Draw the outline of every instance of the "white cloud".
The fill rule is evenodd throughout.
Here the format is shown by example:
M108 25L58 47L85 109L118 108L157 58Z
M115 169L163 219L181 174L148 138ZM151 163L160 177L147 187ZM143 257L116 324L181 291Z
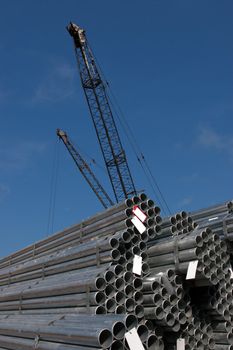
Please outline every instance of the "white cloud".
M232 154L233 144L233 135L231 136L221 134L212 128L208 127L200 127L199 129L199 133L197 139L197 143L207 149L227 152L231 154Z
M186 206L192 203L193 199L192 197L186 197L182 199L179 203L179 205L183 207L184 206Z
M43 102L55 102L66 99L74 94L74 80L77 76L77 71L73 68L66 64L64 64L52 68L48 76L44 77L36 88L32 97L32 103Z
M8 148L1 147L0 152L0 169L3 171L22 170L26 168L35 155L41 154L42 153L46 150L47 146L47 144L42 142L28 141L24 141L17 144L12 145Z
M1 184L0 185L0 201L1 201L7 197L10 193L10 189L7 185Z
M219 134L214 130L208 127L202 127L201 129L200 127L200 132L198 136L198 143L206 147L211 148L220 149L224 149L225 147L225 141L221 136L220 134Z

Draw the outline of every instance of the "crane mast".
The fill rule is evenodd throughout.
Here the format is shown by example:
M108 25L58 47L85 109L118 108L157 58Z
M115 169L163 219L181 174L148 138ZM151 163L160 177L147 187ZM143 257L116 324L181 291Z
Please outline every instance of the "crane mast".
M92 119L101 149L104 160L117 203L129 197L128 196L136 194L136 191L125 153L119 135L110 106L104 83L98 70L91 50L89 46L85 35L85 31L77 25L71 23L67 28L74 41L75 50L82 86L85 94Z
M107 208L115 204L113 202L110 198L88 165L77 150L74 147L68 138L67 134L63 131L61 129L57 129L57 133L58 137L62 140L65 146L82 174L104 207L105 208Z

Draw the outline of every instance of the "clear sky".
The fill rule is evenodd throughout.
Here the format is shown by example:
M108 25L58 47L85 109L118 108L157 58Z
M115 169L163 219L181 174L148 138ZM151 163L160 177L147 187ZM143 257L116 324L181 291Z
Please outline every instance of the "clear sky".
M166 199L172 212L196 209L233 198L233 40L233 0L159 0L135 1L84 0L33 0L0 0L1 7L0 16L0 104L1 126L0 151L0 225L1 235L0 256L4 255L46 236L50 204L51 184L55 154L58 154L57 186L54 209L53 231L61 230L103 209L100 204L82 178L62 144L58 145L56 127L63 128L84 154L103 164L95 133L80 84L72 41L64 26L71 20L85 28L89 41L110 85ZM120 130L124 146L127 152L131 170L138 189L144 189L151 198L155 198L121 129ZM111 191L105 172L94 167L95 171L107 190Z

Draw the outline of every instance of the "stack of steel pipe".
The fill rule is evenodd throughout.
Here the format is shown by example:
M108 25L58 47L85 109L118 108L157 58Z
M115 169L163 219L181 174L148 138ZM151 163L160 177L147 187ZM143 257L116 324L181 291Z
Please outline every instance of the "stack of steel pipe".
M212 322L213 334L213 338L215 341L215 349L218 350L232 350L233 348L233 332L232 323L228 321L224 322Z
M230 258L231 265L233 265L233 259L232 261L233 251L233 243L232 245L233 237L233 201L228 201L218 205L214 206L200 210L189 213L194 219L200 229L206 228L207 227L211 228L212 232L220 237L221 240L225 241L227 246L227 250L226 254L231 257Z
M195 211L189 212L189 213L196 222L198 222L201 220L205 220L205 219L213 217L217 215L225 215L233 211L233 201L229 200L231 201L227 201L218 205L215 205L207 208L201 209Z
M92 233L83 235L69 246L52 253L49 246L47 255L43 254L32 259L27 257L22 261L20 255L16 254L20 262L12 264L11 258L10 266L0 268L0 284L1 288L0 303L0 311L22 310L41 309L47 304L46 309L68 307L79 309L86 313L87 308L90 312L94 311L98 313L113 312L121 313L125 310L133 310L141 316L144 310L140 305L142 301L142 295L140 294L141 280L132 273L134 254L141 255L143 260L142 269L142 275L148 272L146 248L145 241L159 229L158 221L160 221L159 212L152 201L143 194L139 197L135 197L126 201L127 207L124 211L125 219L119 222L119 230L113 233L111 223L107 236L100 238ZM146 211L147 219L145 232L140 235L130 220L133 216L132 209L136 204ZM88 299L85 285L92 277L95 281L90 285ZM93 219L88 219L90 225L97 227ZM90 227L84 221L82 227ZM103 220L103 215L97 215L98 223L99 217ZM63 298L64 287L67 295ZM63 234L56 234L61 237L64 242ZM23 249L23 254L29 249ZM99 273L103 275L96 278ZM44 246L42 241L39 246ZM116 212L112 211L114 217ZM8 259L3 259L5 263ZM107 222L113 222L106 219Z
M164 335L165 349L177 349L177 339L184 340L184 349L188 350L191 349L233 349L232 323L233 319L232 272L230 262L230 249L225 236L225 241L222 240L224 232L220 233L220 228L223 232L225 227L229 236L231 232L232 216L232 202L228 202L220 206L208 209L193 216L195 223L188 233L185 234L173 229L166 232L165 229L169 226L167 218L162 229L162 235L150 241L147 252L149 257L148 262L150 267L151 275L157 276L161 275L172 268L183 280L182 284L185 292L182 298L186 303L189 308L190 313L186 323L180 325L180 329L177 333L167 327L163 328L155 317L153 321L156 326L160 326ZM197 273L194 279L190 281L186 280L186 275L190 262L197 260ZM215 226L210 224L211 230L206 223L206 217L212 219L210 222L215 222ZM175 225L174 215L169 222L171 228L171 221ZM217 224L215 217L218 213Z
M108 315L108 317L101 315L90 315L64 314L59 316L49 315L40 315L36 317L32 315L25 316L21 315L0 316L0 346L9 349L34 349L53 350L58 349L73 350L71 349L84 350L105 348L118 349L123 347L123 343L126 332L137 326L137 318L131 315L127 316L121 315Z
M131 222L125 219L126 217L127 203L121 203L84 221L80 223L55 234L35 243L4 258L0 259L0 268L8 267L29 260L35 260L35 258L62 250L68 247L79 245L80 243L84 243L94 238L108 236L112 233L126 229L128 224L131 225Z
M171 350L176 349L177 339L185 339L185 350L200 349L215 349L215 342L213 336L213 330L210 324L203 319L193 316L190 323L186 325L178 335L173 333L167 333L166 340L166 349Z
M195 221L195 222L199 224L199 227L207 227L211 228L212 232L217 234L222 238L220 239L225 239L231 241L233 240L233 201L229 201L219 205L208 208L189 213Z
M30 347L33 341L28 339L37 334L43 334L43 341L55 341L54 339L46 338L46 334L51 334L62 342L64 333L70 334L68 338L76 339L77 332L81 332L81 324L77 321L79 316L90 317L92 313L99 317L103 314L100 322L111 320L114 315L109 314L127 314L142 320L144 315L142 287L142 277L150 271L147 263L146 242L159 232L161 219L159 215L160 210L145 194L141 194L96 216L23 249L0 260L0 317L8 317L0 320L0 336L5 337L0 344L7 344L7 337L20 335L22 343L18 345L25 349ZM145 325L134 326L142 342L150 349L159 342L159 349L163 350L163 341L148 331ZM77 329L69 331L67 327L61 335L59 330L64 328L61 323L58 328L54 329L54 322L46 324L47 318L58 319L63 319L64 315L74 315L73 323L77 323ZM146 219L141 223L144 228L141 234L133 223L134 209L142 211ZM128 346L125 337L113 340L111 344L105 345L96 343L95 346L110 347L114 349L120 349ZM142 258L141 271L138 275L133 272L135 255ZM43 349L52 349L51 344L44 344ZM90 346L84 339L82 343L75 344ZM17 322L22 326L17 334ZM31 320L32 327L29 331L28 320ZM75 345L68 342L70 347ZM5 347L12 349L9 344Z
M217 232L211 230L203 221L209 215L216 215L216 208L211 208L203 213L198 214L201 221L194 215L195 222L187 213L182 212L164 220L161 227L160 209L145 194L141 194L80 223L0 260L0 349L27 350L36 348L40 350L86 350L91 349L134 350L126 334L135 331L145 349L175 350L177 339L182 338L185 342L185 350L198 349L232 349L233 344L232 325L233 316L232 273L227 244ZM233 207L229 203L218 207L219 221L226 216L226 210L231 211ZM191 263L196 263L196 273L192 280L187 279L187 272Z
M134 215L132 209L136 206L143 210L147 217L145 225L147 230L139 236L141 240L146 242L150 237L154 237L156 233L160 231L160 226L161 218L159 215L160 210L155 205L153 201L147 198L145 194L141 194L139 197L135 196L131 199L127 199L125 202L115 206L88 219L63 231L46 238L8 256L8 257L0 259L0 269L15 265L22 262L24 263L29 260L34 260L41 256L55 253L68 247L76 246L82 243L86 243L91 240L95 239L99 239L103 237L110 237L118 232L118 237L125 243L130 243L129 238L129 234L133 238L133 236L138 235L138 231L134 226L131 220Z
M225 242L221 241L217 235L213 234L209 228L201 229L196 228L193 232L188 235L183 235L175 236L167 240L158 241L156 245L150 246L147 252L149 257L148 262L152 272L157 273L168 270L170 268L174 269L177 274L186 275L188 267L191 261L198 261L196 278L197 283L210 284L217 284L220 277L222 277L223 271L227 272L229 267L229 258L226 252L226 246ZM198 282L198 280L202 280L202 282Z
M147 263L146 243L149 238L154 236L159 229L159 224L161 220L159 214L159 210L154 204L153 200L148 200L144 194L139 197L134 197L133 200L127 200L128 209L126 210L126 214L131 223L119 241L118 251L120 252L121 256L117 262L117 265L112 263L108 270L112 272L111 279L108 280L104 291L106 296L105 307L105 311L108 313L132 313L139 318L144 317L144 309L142 305L143 298L142 289L142 276L147 274L150 271ZM133 216L133 210L135 206L141 210L146 216L146 221L144 222L145 230L144 232L140 233L134 225L131 220ZM134 259L135 255L141 256L142 260L141 271L141 275L136 275L133 273Z
M164 348L163 333L160 327L157 326L153 320L151 320L143 318L139 322L137 329L138 333L140 334L144 333L144 335L150 335L146 338L142 339L142 342L145 348L145 349L149 349L153 350L154 349L163 350Z
M196 227L196 223L194 222L192 217L186 212L182 211L170 217L165 217L162 222L161 225L161 229L159 233L159 238L166 238L172 235L186 234L192 231ZM152 241L150 241L150 245L156 243Z
M198 308L199 314L201 319L206 319L209 323L213 330L212 335L213 340L215 341L215 345L214 349L231 349L233 344L232 321L233 312L232 295L232 283L230 278L230 274L228 272L219 282L216 286L212 286L207 288L203 287L195 290L190 291L191 297L193 302Z
M147 252L148 254L148 262L150 269L150 275L143 279L148 286L148 281L154 277L156 281L154 288L159 288L153 297L158 303L154 305L155 310L161 305L159 289L163 287L160 279L160 286L157 287L157 282L162 275L172 269L181 277L184 292L181 300L185 302L189 312L187 319L177 332L161 323L156 317L151 316L152 312L148 315L146 306L144 304L145 312L145 317L152 318L155 326L159 326L164 335L165 345L165 349L177 349L177 339L181 338L185 340L185 349L233 349L232 330L228 324L232 325L233 318L232 273L230 262L230 252L226 241L223 241L221 236L212 225L213 231L206 225L202 225L203 221L203 214L199 213L201 220L199 221L196 216L188 233L184 233L174 229L166 232L165 229L170 228L172 222L175 224L174 216L161 225L162 229L162 235L149 241ZM224 225L227 224L228 232L230 232L232 204L229 202L219 207L222 214L218 217L218 221L225 220ZM197 261L197 270L195 278L189 281L185 279L190 262ZM205 212L216 215L215 207ZM160 308L159 316L163 314ZM219 226L223 227L223 221ZM145 292L143 297L147 298ZM227 321L228 327L225 327ZM167 316L166 309L165 314Z
M212 286L207 288L201 288L197 291L195 291L194 299L196 304L198 303L199 309L204 315L209 317L213 321L221 321L219 322L231 321L233 316L232 291L232 285L230 281L230 277L226 274L225 277L221 280L219 282L216 286Z
M175 275L174 270L168 270L163 273L153 274L143 279L143 302L145 318L147 319L154 320L155 324L160 327L163 331L173 330L174 332L178 332L181 326L187 323L192 314L189 304L189 300L186 299L182 284L183 282L179 275Z

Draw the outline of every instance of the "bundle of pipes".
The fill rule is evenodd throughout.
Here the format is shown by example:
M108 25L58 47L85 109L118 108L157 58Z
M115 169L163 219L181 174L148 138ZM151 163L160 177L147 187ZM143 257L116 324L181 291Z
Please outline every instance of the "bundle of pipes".
M207 227L211 228L212 232L217 234L222 238L220 239L225 239L231 241L233 240L233 201L229 201L219 205L208 208L189 213L195 221L201 228Z
M177 275L176 276L173 270L168 270L164 273L153 274L143 279L143 302L145 318L153 320L157 326L159 326L164 331L172 330L177 333L180 329L181 325L186 324L191 316L190 300L185 297L185 293L182 286L183 282L181 277Z
M166 346L165 344L167 350L175 350L177 343L177 339L183 339L185 343L184 350L201 349L215 349L215 342L213 338L213 331L211 325L204 321L203 319L201 320L197 317L192 317L191 322L179 333L179 337L173 333L167 333L166 336Z
M146 194L142 194L139 196L135 196L131 199L128 199L122 203L114 206L82 222L35 243L4 258L0 259L0 269L30 260L34 260L39 257L57 252L58 250L84 243L96 238L109 237L120 231L127 231L129 227L132 231L138 233L130 219L135 215L131 212L134 206L138 206L146 214L147 219L145 224L147 228L146 232L142 236L142 240L146 241L150 237L154 237L156 233L160 231L160 226L161 218L159 215L160 210L155 205L153 201L147 198Z
M213 349L215 344L213 339L211 336L211 326L205 322L205 319L197 316L193 311L194 305L189 293L190 287L185 284L182 276L175 275L174 270L167 270L166 273L151 274L151 276L144 277L143 284L143 296L144 300L145 318L149 319L155 329L159 327L165 342L165 349L170 350L177 350L177 340L181 338L184 342L184 349L188 350L195 349Z
M202 292L199 288L199 293L193 296L193 300L199 303L199 308L205 316L209 316L212 321L217 321L222 322L231 321L233 314L233 308L232 299L233 301L232 292L232 285L230 277L226 276L219 281L218 285L206 288L202 288L203 290Z
M0 260L0 268L14 265L29 260L45 255L56 252L61 249L89 241L91 239L98 237L110 236L117 231L124 230L133 226L130 219L132 216L132 208L135 203L147 208L148 216L153 216L154 208L156 209L151 200L147 200L146 195L143 194L139 197L134 196L133 200L129 199L125 202L117 205L86 220L65 230L46 238L12 254ZM152 229L147 231L153 235ZM153 222L150 221L149 224L153 227ZM155 225L157 230L159 230L159 226Z
M91 317L91 314L102 315L105 320L111 320L112 315L106 314L131 314L142 320L144 315L142 288L142 277L148 273L149 269L147 262L146 242L159 232L161 219L159 215L160 209L155 206L153 201L147 198L145 194L141 194L96 216L66 230L17 252L6 258L0 260L0 316L9 317L8 328L4 328L5 320L0 323L0 334L4 339L2 344L7 344L7 336L17 336L14 327L16 318L22 326L20 329L22 348L27 345L29 349L33 342L27 339L26 335L31 334L57 334L56 338L61 340L59 330L54 328L54 322L45 324L48 316L53 319L63 319L64 315L75 315L71 322L77 323L77 329L69 337L76 339L75 334L83 329L76 317ZM146 325L140 324L135 327L141 340L148 349L152 349L155 344L159 345L159 349L163 350L163 341L154 333L150 332ZM125 338L112 340L111 349L120 349L128 346ZM137 274L133 273L135 255L142 259L141 266L141 272ZM144 216L143 223L137 218L143 230L139 233L140 229L134 223L135 211ZM27 320L33 320L35 327L29 332ZM38 329L40 322L44 322L45 333ZM44 344L43 349L52 349L50 344ZM47 342L52 339L43 336L43 341ZM85 339L83 345L89 346ZM69 333L69 328L64 331ZM104 348L104 344L99 344Z
M109 234L109 231L116 232L122 225L124 230L124 225L125 211L126 207L125 203L121 203L84 221L80 223L48 237L14 253L4 258L0 259L0 268L12 266L21 262L25 262L28 260L33 260L38 257L52 253L73 245L77 245L82 242L89 240L94 237L101 237Z
M139 326L138 324L137 331L141 334L142 334L142 330L144 330L144 336L142 337L143 336L140 337L142 341L144 348L153 350L154 349L163 350L164 348L163 334L160 327L157 326L153 320L149 320L144 318L139 321ZM150 336L146 339L145 335L149 335ZM128 349L127 345L126 343L126 348ZM152 347L152 343L153 341L153 345Z
M156 317L156 307L162 306L162 303L153 306L155 315L152 322L161 329L164 335L165 347L167 350L179 348L177 341L182 339L184 342L182 348L186 350L197 349L233 349L232 323L233 317L232 274L229 256L230 251L226 241L223 241L221 235L217 230L221 227L227 226L228 234L231 232L232 216L232 202L221 205L218 217L218 227L211 225L214 232L210 229L206 223L203 226L203 213L199 212L200 220L194 215L195 223L188 234L183 234L174 229L165 231L169 225L167 220L161 225L162 229L162 235L154 239L149 241L149 247L147 251L149 257L148 260L151 274L144 279L147 284L149 280L154 278L156 281L155 287L160 276L172 269L181 277L184 292L181 300L189 311L186 321L183 325L180 323L180 330L176 333L173 328L161 323ZM186 281L185 279L190 262L196 261L197 273L193 281ZM205 215L216 215L216 207L205 210ZM160 300L160 294L158 291L153 300ZM148 317L147 312L147 307L143 304L145 308L145 316ZM162 315L163 310L159 309L158 315ZM174 216L169 222L175 223ZM164 312L167 317L168 314L165 308ZM162 288L162 283L160 279L160 288Z
M0 304L0 311L7 310L21 310L39 309L44 307L49 308L72 307L81 308L85 313L88 305L88 310L100 313L117 311L118 313L133 309L139 315L143 315L143 309L140 305L142 301L140 290L142 285L141 280L132 273L134 254L141 255L143 261L142 270L143 275L148 271L146 248L145 241L159 230L160 217L158 208L154 206L154 202L143 195L126 200L125 219L119 222L119 230L115 226L116 233L111 237L113 233L111 223L108 232L105 227L105 232L108 236L101 238L94 236L92 230L90 235L86 231L86 236L82 233L82 240L76 240L76 246L72 239L72 245L51 254L49 246L47 255L43 254L33 259L27 257L20 263L0 268L0 283L1 287ZM146 229L141 235L131 221L133 214L132 209L136 204L146 212L147 218L145 225ZM92 283L89 287L90 291L87 298L87 290L86 283L92 278ZM96 228L94 220L89 218L88 223ZM88 227L87 223L83 222L82 227ZM68 295L63 298L64 290ZM17 253L17 258L21 260L21 256ZM105 222L113 222L106 218ZM95 277L102 272L101 277ZM98 222L101 215L97 215ZM42 241L39 246L44 246ZM112 211L114 217L116 212ZM120 229L125 226L124 231ZM122 208L122 204L117 207Z
M177 274L185 275L191 261L198 261L197 267L196 284L208 285L210 283L216 285L219 279L223 278L229 271L229 258L226 252L227 248L225 242L221 241L217 235L213 234L209 228L201 229L196 228L193 232L188 235L181 235L172 237L168 240L159 240L156 245L150 246L147 252L149 257L148 262L151 269L154 273L157 273L165 271L170 268L175 270Z
M0 328L1 332L0 339L0 346L15 350L22 349L26 350L35 348L36 349L50 350L61 349L69 350L76 349L84 350L104 349L108 348L117 349L123 346L123 342L126 332L137 326L137 319L132 315L127 316L119 315L108 315L108 317L101 315L89 315L66 314L58 316L42 315L36 317L32 315L24 316L25 315L0 316Z
M215 349L218 350L233 350L233 330L231 322L227 322L214 322L212 323L213 333L213 338L215 341Z
M216 286L207 287L203 287L196 289L189 288L189 293L191 297L193 309L196 309L196 313L195 316L199 318L202 322L205 321L208 323L208 327L211 331L211 336L216 345L212 344L208 344L208 348L219 349L231 349L233 344L232 323L233 310L232 297L232 282L229 275L224 278L220 280Z
M151 292L151 296L147 298L148 291L143 289L144 299L145 317L152 318L155 326L159 326L164 335L165 349L177 349L177 339L184 340L184 349L233 349L232 331L233 311L232 280L232 273L228 246L212 225L214 232L206 225L202 225L203 221L203 216L200 212L201 222L195 216L195 222L186 234L179 232L176 230L165 231L169 225L167 220L161 225L162 229L162 235L149 241L147 252L148 254L148 262L150 269L150 275L145 277L143 283ZM181 290L183 288L183 293L181 300L188 311L184 325L180 324L177 330L180 328L178 332L163 321L162 325L158 317L168 317L169 314L168 309L162 307L165 298L161 298L161 294L160 290L164 287L161 277L165 274L169 274L169 269L173 269L173 271L181 277ZM218 217L219 221L224 219L230 233L231 215L232 207L232 202L221 206L222 215ZM188 268L191 262L197 262L196 268L197 272L194 280L190 281L185 281ZM154 299L155 304L149 309L146 304L150 300ZM216 215L215 207L205 212ZM156 282L152 288L153 278ZM169 222L175 222L173 217ZM172 297L171 289L170 291L170 297ZM156 291L153 296L152 291Z
M188 213L184 211L182 211L172 216L164 218L161 225L161 231L159 232L159 236L160 238L164 238L168 237L172 235L186 234L192 231L196 227L196 223L194 222L192 217L188 215ZM150 242L150 245L154 244L156 242Z
M64 231L54 235L0 260L0 349L30 350L36 348L40 350L79 350L98 349L133 350L127 334L134 330L145 349L176 349L178 338L184 339L184 350L199 349L232 349L232 331L231 326L233 317L232 274L226 242L204 225L198 225L184 212L175 215L172 220L165 219L161 226L160 210L145 194L141 194ZM193 280L186 280L187 271L192 261L196 267L196 274ZM226 215L222 205L220 214Z
M210 218L217 215L225 215L232 212L233 210L233 201L230 200L223 203L206 208L195 211L189 212L189 216L190 214L194 221L199 222L200 220L204 220L208 218Z

